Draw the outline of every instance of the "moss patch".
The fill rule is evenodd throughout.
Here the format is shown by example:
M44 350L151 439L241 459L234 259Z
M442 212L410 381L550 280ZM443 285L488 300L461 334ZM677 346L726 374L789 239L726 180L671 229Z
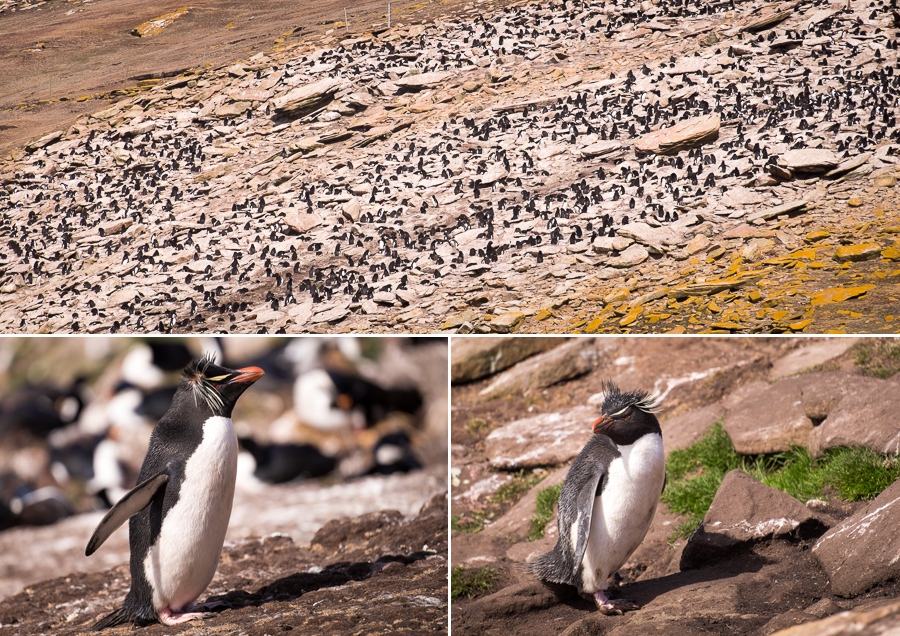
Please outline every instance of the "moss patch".
M489 593L492 589L496 579L497 570L487 567L472 569L461 566L451 568L451 599L455 600L462 597L473 598Z
M838 448L827 450L821 458L813 459L806 448L796 447L790 451L766 455L741 455L735 452L730 439L718 422L703 437L690 447L672 452L667 461L667 483L662 499L673 511L688 516L687 520L677 527L671 538L687 538L703 519L726 473L734 469L741 469L768 486L781 490L804 502L814 498L825 498L825 488L832 488L840 498L850 501L871 500L900 477L900 458L882 455L867 448Z

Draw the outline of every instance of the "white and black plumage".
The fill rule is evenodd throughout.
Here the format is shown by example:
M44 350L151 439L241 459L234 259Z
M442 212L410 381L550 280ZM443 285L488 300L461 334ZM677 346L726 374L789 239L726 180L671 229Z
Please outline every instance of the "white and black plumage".
M212 579L216 570L231 512L237 468L238 443L231 419L232 410L240 395L265 372L255 366L234 370L216 365L212 356L191 362L184 370L181 383L169 409L156 426L135 487L110 510L97 527L86 549L88 557L120 526L129 519L132 586L121 607L99 621L93 628L98 630L124 623L148 624L158 620L171 625L198 618L205 607L192 605Z
M593 597L600 611L606 614L618 614L639 607L630 601L609 599L606 595L609 577L623 565L642 541L651 523L665 483L665 460L660 425L654 414L658 404L648 392L639 391L622 393L614 383L604 384L605 397L601 416L593 425L594 434L573 463L560 493L558 519L559 539L553 550L538 558L532 567L535 574L544 581L572 585Z

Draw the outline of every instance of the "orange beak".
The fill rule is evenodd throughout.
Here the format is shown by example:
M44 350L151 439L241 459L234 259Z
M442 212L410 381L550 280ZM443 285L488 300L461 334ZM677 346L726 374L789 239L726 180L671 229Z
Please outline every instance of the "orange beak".
M592 429L594 434L604 433L613 422L613 419L607 415L604 414L593 423Z
M252 384L263 376L265 372L260 367L248 367L236 370L240 373L233 381L234 382Z

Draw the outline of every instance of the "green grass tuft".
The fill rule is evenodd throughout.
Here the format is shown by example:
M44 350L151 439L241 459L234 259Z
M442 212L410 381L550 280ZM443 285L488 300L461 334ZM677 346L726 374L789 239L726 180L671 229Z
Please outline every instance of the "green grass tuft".
M493 502L498 504L513 503L543 479L544 474L539 474L532 472L526 473L523 468L509 481L499 487L493 497Z
M814 498L824 498L826 488L832 487L842 499L853 501L872 499L900 477L900 458L883 456L867 448L837 448L828 450L818 459L813 459L806 448L796 447L786 452L764 455L741 455L736 453L720 421L692 446L672 452L667 461L667 486L661 498L674 512L688 516L687 520L676 528L669 540L688 537L704 517L726 473L733 469L740 468L764 484L783 491L804 502Z
M451 518L451 529L466 533L475 533L479 532L484 528L485 522L485 514L482 512L469 513L464 516L454 514Z
M497 573L495 569L487 567L475 569L469 569L464 566L459 566L451 568L451 601L462 597L475 598L491 591L495 582Z
M900 371L900 342L895 338L865 338L851 348L855 355L855 364L868 376L885 379L891 377Z
M536 500L535 513L532 518L530 531L527 537L529 541L534 541L540 539L544 536L544 527L550 522L553 517L554 508L557 504L562 487L562 483L557 485L542 489L537 493Z

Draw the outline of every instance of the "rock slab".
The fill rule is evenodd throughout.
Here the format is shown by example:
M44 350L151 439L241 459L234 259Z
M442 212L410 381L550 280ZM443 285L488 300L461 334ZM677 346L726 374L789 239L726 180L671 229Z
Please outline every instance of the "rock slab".
M763 484L741 470L733 470L725 476L704 519L688 540L682 553L680 570L695 569L709 565L728 555L741 546L755 541L792 534L807 538L820 535L827 527L824 521L805 505L788 494Z
M485 452L493 469L514 470L552 465L560 465L574 458L581 450L592 434L591 425L598 415L598 409L590 406L581 406L565 412L552 412L518 420L494 430L486 439Z
M528 392L581 376L593 370L597 360L597 355L592 346L594 342L592 338L578 338L519 363L502 373L487 387L480 392L481 397L493 397Z
M511 338L453 338L451 342L451 380L454 384L474 381L501 371L528 357L563 344L566 339L549 337L509 339Z
M833 593L840 596L853 597L863 593L872 587L887 580L900 578L900 533L896 532L900 524L900 479L886 489L868 505L821 537L812 550L830 579Z
M688 119L668 128L646 134L637 140L634 147L638 153L671 154L697 146L717 138L721 123L720 116L713 114Z

